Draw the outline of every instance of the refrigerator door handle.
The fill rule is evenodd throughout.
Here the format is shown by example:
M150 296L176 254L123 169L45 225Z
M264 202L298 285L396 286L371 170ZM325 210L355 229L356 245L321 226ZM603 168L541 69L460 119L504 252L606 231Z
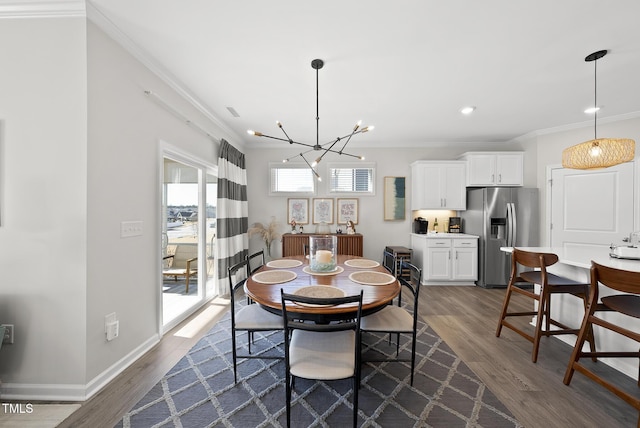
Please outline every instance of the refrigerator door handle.
M513 244L514 240L512 239L513 235L513 224L512 215L513 217L511 203L507 203L506 209L507 209L506 219L507 227L506 245L509 247L513 247Z
M511 208L512 214L512 231L513 229L512 238L512 247L515 247L516 243L517 233L517 221L516 208L515 203L511 203L512 209Z

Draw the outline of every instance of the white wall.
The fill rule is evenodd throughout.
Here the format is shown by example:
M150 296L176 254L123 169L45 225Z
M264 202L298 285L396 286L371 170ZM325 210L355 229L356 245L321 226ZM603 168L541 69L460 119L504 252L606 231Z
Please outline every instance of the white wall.
M359 200L359 223L356 227L358 233L362 233L364 241L364 257L376 260L380 259L384 247L389 245L410 247L410 236L412 225L412 213L410 209L411 179L410 164L416 160L448 160L455 159L466 151L481 150L525 150L525 186L535 186L535 159L530 152L532 148L521 143L507 144L483 144L481 148L476 144L459 144L442 147L369 149L361 148L354 149L350 151L365 156L365 162L374 162L376 166L376 196L356 196ZM282 149L261 149L251 148L247 153L249 216L249 224L256 222L268 223L273 215L281 224L280 231L287 232L291 229L286 223L287 215L287 196L269 196L269 162L281 162L283 158L294 156L297 152L288 148ZM406 219L402 221L383 221L383 180L385 176L407 176L407 188ZM353 163L351 159L340 158L337 154L326 155L318 170L322 176L327 177L326 166L330 163L346 162ZM343 198L355 196L346 194L328 194L326 179L320 183L316 196L309 196L310 204L313 197ZM251 238L250 243L250 251L256 251L264 247L259 238ZM272 254L274 258L281 255L281 242L277 241L272 245ZM315 226L311 224L305 227L305 232L315 232ZM338 227L333 221L332 232ZM366 146L366 142L361 142L360 147ZM290 161L298 161L299 157Z
M219 145L143 95L145 90L152 90L212 134L233 141L230 137L85 17L3 19L0 28L0 49L3 53L3 65L0 69L0 243L0 323L15 324L15 343L0 348L0 372L3 399L84 400L159 339L160 263L160 141L166 141L191 157L216 165ZM104 316L115 311L120 321L120 337L110 342L105 341ZM143 236L120 239L120 221L143 220Z
M0 373L3 383L3 396L12 392L19 382L26 390L39 385L75 385L84 383L86 367L86 297L87 223L86 214L87 192L86 180L86 51L85 20L80 18L56 19L3 19L0 28L0 51L3 57L0 69L0 118L2 124L0 169L3 198L0 202L2 217L0 231L0 323L15 324L15 344L2 346L0 353ZM52 386L53 394L64 392Z

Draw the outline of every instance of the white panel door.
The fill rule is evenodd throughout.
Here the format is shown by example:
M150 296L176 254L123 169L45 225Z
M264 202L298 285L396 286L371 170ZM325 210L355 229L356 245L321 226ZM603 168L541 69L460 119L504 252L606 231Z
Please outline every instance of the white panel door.
M550 242L551 246L569 247L574 246L608 246L612 243L618 243L633 230L634 202L634 163L626 163L614 167L597 170L552 169L551 204L551 227Z

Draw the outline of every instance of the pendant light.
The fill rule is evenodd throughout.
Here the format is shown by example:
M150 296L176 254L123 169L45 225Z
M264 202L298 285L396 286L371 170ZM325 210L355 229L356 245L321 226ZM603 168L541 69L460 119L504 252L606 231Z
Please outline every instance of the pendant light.
M349 134L342 137L338 137L324 144L319 144L319 110L318 71L324 67L324 61L320 59L314 59L311 63L312 68L316 70L316 140L315 144L309 144L296 141L290 138L280 121L276 121L277 126L281 129L286 138L281 138L267 135L257 131L249 130L246 132L251 135L273 139L287 142L290 144L297 144L311 148L306 151L282 161L287 162L295 157L300 156L309 167L316 178L321 182L321 177L314 168L324 157L329 152L364 160L364 156L355 155L343 151L354 135L367 132L373 130L374 126L367 126L361 129L361 121L358 121ZM311 164L304 155L315 150L320 153ZM333 148L343 140L346 140L339 150Z
M592 169L605 168L634 160L635 154L635 142L631 139L597 138L597 60L603 57L607 54L608 50L601 50L588 55L585 59L586 62L594 62L594 139L573 146L565 149L562 154L562 165L565 168L578 169Z

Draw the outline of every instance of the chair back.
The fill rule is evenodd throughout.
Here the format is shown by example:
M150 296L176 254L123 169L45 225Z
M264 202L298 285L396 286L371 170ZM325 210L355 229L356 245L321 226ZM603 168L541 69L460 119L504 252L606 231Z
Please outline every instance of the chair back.
M362 307L363 290L361 290L359 295L348 296L335 298L321 298L301 296L286 293L281 288L282 308L284 325L286 331L297 329L309 331L326 332L354 330L359 338ZM297 313L287 310L287 304L299 304L299 306L310 305L321 305L334 306L346 304L357 304L357 313L353 320L345 322L322 324L300 321ZM287 333L284 338L287 338Z
M248 265L248 269L247 274L250 276L263 266L265 265L265 261L264 250L259 251L247 256Z
M627 271L604 266L592 261L591 272L591 289L597 293L598 283L600 283L611 289L624 293L640 295L640 272Z
M555 253L534 252L526 251L514 248L512 255L511 266L511 271L510 276L516 281L523 279L518 277L520 269L517 267L520 265L525 267L524 271L528 271L538 269L540 270L540 280L546 284L547 280L547 274L546 267L553 265L558 261L558 257ZM525 273L522 274L524 277Z
M415 329L417 322L419 295L421 284L422 270L411 263L403 259L400 263L400 271L404 272L408 272L408 278L402 277L397 277L402 288L408 289L412 295L413 301L414 330ZM398 301L398 306L402 306L401 297Z
M228 268L228 272L229 288L231 303L231 313L233 317L233 315L235 304L235 294L238 289L239 288L243 287L248 277L247 266L248 268L248 260L246 259L240 262L233 265Z
M385 269L394 276L396 276L397 260L397 258L395 254L385 249L384 251L383 249L383 260L382 264Z
M176 246L175 252L172 258L172 262L171 267L174 269L186 269L187 265L187 261L197 260L198 252L198 248L197 244L180 244ZM197 263L192 263L190 267L193 272L197 267Z

